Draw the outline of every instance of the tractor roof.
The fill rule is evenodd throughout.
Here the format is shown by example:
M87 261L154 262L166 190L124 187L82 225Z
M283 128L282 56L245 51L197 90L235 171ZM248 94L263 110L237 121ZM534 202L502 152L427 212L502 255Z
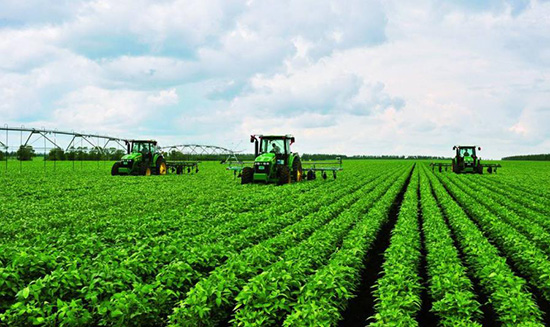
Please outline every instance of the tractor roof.
M285 135L258 135L256 136L260 138L271 139L278 139L293 138L293 136L289 134Z
M472 145L456 145L457 148L475 148L478 146Z
M136 143L152 143L156 145L157 143L157 141L155 140L131 140L131 142Z

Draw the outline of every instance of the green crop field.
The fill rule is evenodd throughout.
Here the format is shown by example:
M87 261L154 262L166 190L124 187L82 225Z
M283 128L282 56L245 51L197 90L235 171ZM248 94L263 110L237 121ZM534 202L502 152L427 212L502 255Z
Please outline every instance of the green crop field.
M36 159L32 162L0 164L0 326L9 326L345 326L543 326L550 323L550 164L545 162L503 162L497 174L472 175L432 172L428 161L384 160L348 160L336 180L330 178L285 185L243 185L218 163L202 163L200 173L158 176L110 176L110 162L45 162Z

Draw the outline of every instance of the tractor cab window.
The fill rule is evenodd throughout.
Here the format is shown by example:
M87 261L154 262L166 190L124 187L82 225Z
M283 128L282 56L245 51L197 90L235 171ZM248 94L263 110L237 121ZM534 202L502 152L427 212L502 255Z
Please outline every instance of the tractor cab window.
M133 146L133 150L132 152L146 153L150 153L151 151L150 144L148 143L134 143Z
M475 148L460 148L459 151L459 155L462 157L474 157L475 155Z
M263 153L285 154L285 144L286 140L280 139L262 139L260 151Z

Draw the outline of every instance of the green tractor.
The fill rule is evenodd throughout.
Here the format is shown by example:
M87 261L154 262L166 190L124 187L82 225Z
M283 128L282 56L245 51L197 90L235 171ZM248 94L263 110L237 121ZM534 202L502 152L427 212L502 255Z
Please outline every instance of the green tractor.
M148 176L153 174L160 175L165 175L167 172L167 164L162 154L157 147L157 142L153 140L133 140L129 141L126 141L127 150L127 154L122 157L120 161L115 162L111 170L111 175L143 175Z
M456 174L466 173L483 174L483 169L487 167L487 171L490 175L493 171L496 173L498 168L502 166L499 164L482 164L480 159L476 154L476 146L454 146L453 148L456 152L455 156L452 160L452 164L440 163L432 163L431 166L433 171L437 166L440 173L444 166L446 171L450 166L452 170ZM481 151L481 147L477 147L477 151Z
M298 182L302 180L302 164L298 153L291 153L290 146L294 143L295 139L292 135L251 135L250 141L255 144L255 159L252 167L246 167L242 168L241 177L241 183L245 184L262 182L265 183L277 183L278 185L287 184L293 182Z

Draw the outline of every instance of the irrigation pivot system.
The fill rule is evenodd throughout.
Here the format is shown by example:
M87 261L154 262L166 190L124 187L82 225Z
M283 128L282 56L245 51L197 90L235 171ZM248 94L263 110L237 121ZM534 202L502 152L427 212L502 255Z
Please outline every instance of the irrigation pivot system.
M459 145L452 147L456 152L455 157L453 158L451 163L430 163L433 172L437 166L439 172L441 172L444 167L446 172L450 166L454 173L460 174L464 173L483 174L483 169L487 167L487 171L490 175L494 170L495 174L501 166L500 164L495 164L481 163L481 159L476 154L476 149L481 152L481 147L471 146L464 146Z
M316 178L316 172L321 171L323 179L327 179L327 172L331 171L336 179L336 172L343 170L341 158L338 158L337 162L302 162L298 153L291 152L290 146L296 141L293 135L251 135L250 142L254 144L254 154L255 160L251 162L237 161L226 161L230 165L226 168L233 171L240 177L242 184L257 183L276 183L280 185L305 180L312 180Z
M118 150L124 155L111 168L111 175L147 175L156 174L163 175L169 172L180 174L186 171L187 173L199 171L200 158L210 157L236 159L235 152L229 149L213 145L187 144L159 147L156 140L139 140L109 136L100 134L92 134L70 131L63 131L41 128L11 127L4 125L0 130L0 151L5 152L6 166L7 171L10 149L13 154L23 148L31 146L43 154L47 158L49 150L58 149L64 152L77 149L81 151L91 150L96 152L104 161L110 151ZM176 158L169 161L170 155ZM72 160L74 164L75 157L73 155ZM46 160L44 160L44 167L46 167Z

